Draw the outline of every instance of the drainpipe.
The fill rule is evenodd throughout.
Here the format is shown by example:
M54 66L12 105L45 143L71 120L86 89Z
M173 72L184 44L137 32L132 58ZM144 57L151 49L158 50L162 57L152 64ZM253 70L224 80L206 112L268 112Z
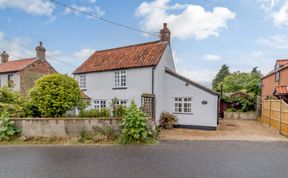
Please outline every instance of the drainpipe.
M154 94L155 93L154 90L154 80L155 82L154 77L155 79L154 75L156 66L153 66L152 69L152 94L154 95L154 99L153 104L154 105L153 108L154 112L153 110L153 116L152 116L154 120L154 121L156 125L156 116L155 118L156 110L156 98Z
M155 67L156 66L152 67L152 94L154 94L154 73Z

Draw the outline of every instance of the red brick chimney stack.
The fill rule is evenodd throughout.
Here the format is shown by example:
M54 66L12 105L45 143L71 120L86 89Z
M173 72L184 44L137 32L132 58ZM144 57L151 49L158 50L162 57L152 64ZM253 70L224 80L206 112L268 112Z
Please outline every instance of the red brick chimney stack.
M3 51L1 54L1 63L5 63L8 62L9 56L6 52L7 51Z
M35 48L36 50L36 57L41 60L45 60L46 59L45 54L46 50L43 46L42 41L40 41L39 44L40 45Z
M164 23L163 25L163 29L160 30L160 41L163 42L169 42L170 45L170 37L171 33L167 26L167 23Z

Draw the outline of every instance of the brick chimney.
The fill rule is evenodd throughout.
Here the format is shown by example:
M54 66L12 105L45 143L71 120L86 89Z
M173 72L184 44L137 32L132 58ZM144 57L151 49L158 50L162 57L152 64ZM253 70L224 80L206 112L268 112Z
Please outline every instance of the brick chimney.
M35 48L36 50L36 57L41 60L45 60L45 54L46 50L43 46L42 41L40 41L39 44L40 45Z
M5 52L7 51L3 51L1 54L1 63L4 63L8 62L9 55Z
M160 30L160 41L163 42L168 42L170 45L170 37L171 33L167 26L167 23L164 23L163 25L163 29Z

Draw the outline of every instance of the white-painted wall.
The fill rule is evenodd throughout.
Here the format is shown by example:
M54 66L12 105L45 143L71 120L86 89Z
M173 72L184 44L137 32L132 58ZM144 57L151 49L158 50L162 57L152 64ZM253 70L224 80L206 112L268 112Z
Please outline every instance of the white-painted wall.
M167 46L159 63L154 70L154 90L156 105L155 112L156 120L159 122L160 114L165 111L172 113L174 112L174 97L192 97L192 114L176 114L179 119L179 124L186 125L204 126L217 127L217 111L218 97L202 89L200 89L192 85L186 86L187 83L165 72L165 68L169 68L171 71L176 72L175 69L171 47ZM127 77L127 89L113 90L115 83L114 85L115 70L111 71L98 72L90 73L86 73L86 83L87 89L85 92L91 99L91 104L87 109L93 109L93 101L96 99L103 99L109 104L113 98L124 99L128 100L128 105L133 99L140 108L141 104L141 95L144 93L152 93L152 75L153 67L146 67L143 68L126 69ZM207 105L202 104L203 100L209 101ZM75 75L75 79L79 81L79 75Z
M115 88L114 78L115 76L114 74L115 70L111 71L88 73L86 75L86 86L87 90L85 92L91 99L91 106L88 107L88 109L93 109L93 100L98 99L104 99L109 104L116 97L119 99L124 99L128 100L128 105L133 99L140 108L141 104L141 95L144 93L152 93L152 67L144 67L142 68L126 69L127 77L127 89L112 90ZM75 75L75 79L79 81L79 75Z
M11 79L12 79L15 86L13 89L16 91L20 91L20 77L19 73L15 73L17 72L14 73L0 74L0 87L7 86L8 84L8 75L11 74L13 75Z
M168 45L164 52L160 62L159 63L155 69L154 80L154 92L156 99L156 109L155 107L156 113L155 112L156 121L158 121L159 120L161 112L165 111L165 97L166 99L165 90L165 68L168 68L173 71L176 72L172 55L172 50L170 46Z
M172 113L174 112L174 97L192 97L192 114L175 114L179 119L178 125L179 124L183 125L204 126L217 127L217 111L218 97L206 91L195 86L190 84L186 87L186 82L167 73L165 73L165 81L166 95L165 100L166 98L165 105L166 111ZM203 100L207 100L208 104L204 105L202 103Z

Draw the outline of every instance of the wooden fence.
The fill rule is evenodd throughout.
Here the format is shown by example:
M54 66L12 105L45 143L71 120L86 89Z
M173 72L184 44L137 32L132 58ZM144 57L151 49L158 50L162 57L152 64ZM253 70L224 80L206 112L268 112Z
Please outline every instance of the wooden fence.
M282 134L286 136L288 136L288 104L281 100L263 100L262 103L262 114L261 121L264 126L270 127L278 130L280 134Z

